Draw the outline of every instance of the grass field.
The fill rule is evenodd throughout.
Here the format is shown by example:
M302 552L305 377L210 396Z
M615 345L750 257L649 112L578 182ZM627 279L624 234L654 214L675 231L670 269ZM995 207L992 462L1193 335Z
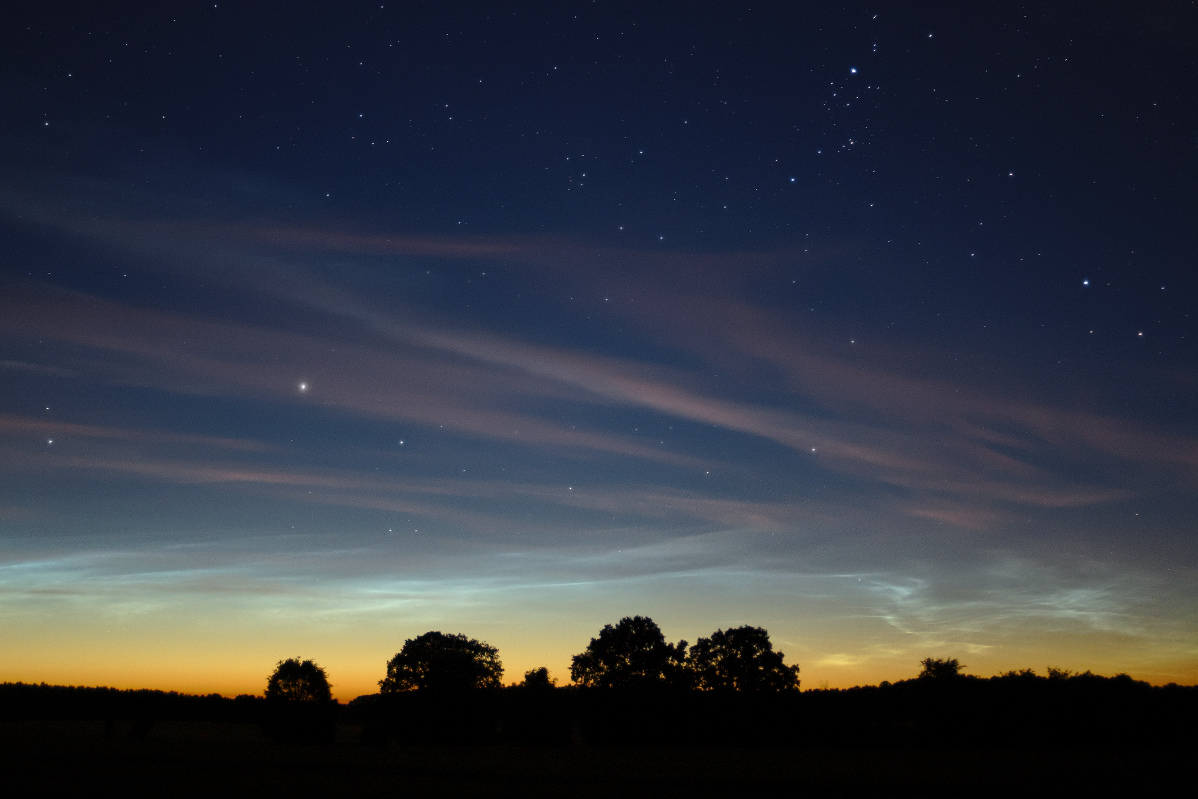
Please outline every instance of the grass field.
M109 729L95 721L0 721L0 756L8 796L207 796L520 797L867 796L1041 796L1198 795L1198 768L1194 754L1144 752L788 749L742 748L514 747L412 747L389 743L370 747L359 742L359 730L351 725L340 726L333 744L295 745L269 741L252 725L208 722L159 722L139 741L128 722Z

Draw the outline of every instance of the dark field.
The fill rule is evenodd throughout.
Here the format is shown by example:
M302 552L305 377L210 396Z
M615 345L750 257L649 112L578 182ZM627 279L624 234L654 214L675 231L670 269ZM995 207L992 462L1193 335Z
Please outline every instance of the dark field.
M627 797L768 795L859 796L1029 796L1196 795L1198 774L1193 753L1141 751L1082 751L661 747L406 746L391 741L374 747L359 742L360 727L342 723L332 743L301 745L269 741L255 725L228 722L160 721L147 731L123 721L108 729L101 721L0 720L0 757L9 796L61 795L172 796L518 796Z

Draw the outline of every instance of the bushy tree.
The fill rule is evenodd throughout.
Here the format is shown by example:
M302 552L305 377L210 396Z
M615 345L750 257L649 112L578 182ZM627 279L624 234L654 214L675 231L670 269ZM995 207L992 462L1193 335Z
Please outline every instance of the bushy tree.
M746 625L726 630L718 630L709 638L701 638L690 649L689 667L695 687L704 690L757 692L795 690L799 687L799 666L785 666L782 651L775 652L766 629Z
M547 667L540 667L526 672L521 687L537 690L545 690L550 689L556 686L556 680L550 677Z
M331 702L331 690L325 670L310 660L290 659L279 661L274 672L269 677L265 693L266 699L311 702Z
M499 686L504 671L496 648L461 634L446 634L436 631L431 631L412 639L406 640L401 650L387 663L387 676L379 683L381 692L385 693L413 690L447 690L458 691Z
M949 679L961 676L961 669L965 668L956 658L946 659L926 658L920 662L923 668L918 676L922 679Z
M592 638L585 651L572 657L571 678L577 684L589 687L641 687L676 683L681 675L686 652L686 642L682 641L675 645L668 644L657 624L647 617L636 616L622 618L616 625L605 625L597 638Z

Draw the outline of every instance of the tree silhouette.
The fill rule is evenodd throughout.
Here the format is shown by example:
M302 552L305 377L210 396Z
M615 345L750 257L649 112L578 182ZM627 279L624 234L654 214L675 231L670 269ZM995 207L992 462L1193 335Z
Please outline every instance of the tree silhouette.
M550 677L546 667L540 667L526 672L521 687L537 690L545 690L553 688L556 684L556 680Z
M290 659L279 661L274 671L268 679L265 695L266 699L311 702L331 702L331 691L325 670L310 660Z
M766 629L746 625L726 630L718 630L709 638L700 638L690 650L689 669L693 675L695 687L705 690L738 691L772 691L797 690L800 682L798 678L799 666L785 666L782 652L775 652Z
M572 658L571 677L574 682L587 687L635 687L676 683L681 675L686 651L686 642L682 641L675 645L668 644L657 624L647 617L636 616L622 618L615 626L605 624L597 638L592 638L585 651Z
M945 659L927 658L921 661L923 669L919 675L920 679L949 679L961 676L961 671L964 667L957 658Z
M461 634L446 634L436 631L430 631L416 638L406 640L401 650L387 663L387 676L379 683L381 692L386 693L414 690L440 690L458 691L499 686L504 671L496 648Z

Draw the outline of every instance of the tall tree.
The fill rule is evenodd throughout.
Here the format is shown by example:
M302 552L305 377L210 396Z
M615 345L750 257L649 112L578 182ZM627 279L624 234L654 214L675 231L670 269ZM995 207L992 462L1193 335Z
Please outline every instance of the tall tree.
M622 618L616 625L605 625L597 638L592 638L585 651L572 657L571 678L577 684L589 687L639 687L675 683L681 674L686 652L686 641L673 645L667 643L658 625L649 617L635 616Z
M498 687L504 671L495 647L460 634L446 634L436 631L431 631L412 639L406 640L401 650L387 663L387 676L379 683L382 693L413 690L467 690L479 688Z
M695 687L705 690L736 691L772 691L795 690L799 687L799 666L785 666L782 652L774 651L767 630L747 625L726 630L718 630L709 638L700 638L690 650L689 668L694 677Z

